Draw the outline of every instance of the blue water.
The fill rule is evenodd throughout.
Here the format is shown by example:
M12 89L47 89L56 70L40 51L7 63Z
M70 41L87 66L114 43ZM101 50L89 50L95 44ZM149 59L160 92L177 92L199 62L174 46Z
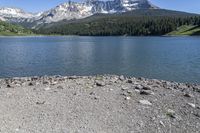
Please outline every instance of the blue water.
M52 75L85 75L108 74L126 75L128 76L143 77L161 79L182 82L187 82L200 83L200 37L75 37L70 36L66 37L0 37L0 77L8 77Z

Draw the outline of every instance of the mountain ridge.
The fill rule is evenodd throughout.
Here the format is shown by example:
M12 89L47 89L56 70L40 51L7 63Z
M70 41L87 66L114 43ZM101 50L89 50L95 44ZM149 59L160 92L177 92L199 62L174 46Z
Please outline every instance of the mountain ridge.
M32 28L34 28L38 25L46 23L58 22L59 21L65 20L82 19L93 15L99 13L110 14L115 13L119 13L140 9L159 9L158 7L154 5L148 0L110 0L106 1L96 0L87 0L83 2L77 2L69 1L61 4L49 10L39 13L30 13L18 8L14 8L6 7L0 8L0 18L1 18L6 21L13 23L32 23Z

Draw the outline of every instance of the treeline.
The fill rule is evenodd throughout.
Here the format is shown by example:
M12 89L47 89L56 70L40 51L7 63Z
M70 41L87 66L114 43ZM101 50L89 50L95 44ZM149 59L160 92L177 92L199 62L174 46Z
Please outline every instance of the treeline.
M186 25L196 25L200 26L200 17L198 16L182 17L178 17L172 16L174 17L166 16L141 16L137 17L133 16L105 16L107 17L102 17L98 19L92 19L88 21L77 21L69 23L57 25L56 24L50 27L43 27L38 30L37 33L47 34L51 34L72 35L81 35L100 36L121 35L139 36L154 35L164 35L172 31L177 29L179 26Z
M11 24L6 22L0 21L0 34L5 33L20 34L32 34L33 32L31 30L24 28L21 26Z

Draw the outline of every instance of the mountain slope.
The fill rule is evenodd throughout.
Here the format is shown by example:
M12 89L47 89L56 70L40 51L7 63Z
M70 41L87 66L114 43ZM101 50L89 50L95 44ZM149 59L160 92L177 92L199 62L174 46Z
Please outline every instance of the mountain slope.
M94 21L99 21L99 19L107 18L118 17L151 17L186 17L199 16L198 14L194 14L185 12L176 11L163 9L138 9L136 10L125 12L109 14L103 14L101 13L95 14L84 19L79 19L67 20L63 20L61 21L48 24L41 25L41 27L45 28L49 28L53 26L60 26L71 23L78 23ZM39 26L38 28L40 28Z
M15 25L11 24L1 21L0 22L0 35L6 35L4 36L15 35L29 35L33 34L33 32L20 26Z
M124 12L131 11L137 9L157 9L157 7L153 5L147 0L120 0L106 1L92 0L88 0L82 3L76 2L72 2L70 1L66 3L64 3L50 10L45 12L37 19L38 23L41 22L46 23L57 22L64 19L69 20L76 19L80 19L85 18L92 15L99 13L103 13L107 14L111 13Z
M182 25L186 25L189 24L194 25L200 22L200 18L198 15L194 14L187 13L167 10L159 9L153 10L155 9L139 9L141 10L136 10L124 13L106 14L97 14L87 18L79 20L75 20L67 21L67 20L49 24L44 25L38 29L37 33L51 34L74 35L164 35L174 30L178 27Z

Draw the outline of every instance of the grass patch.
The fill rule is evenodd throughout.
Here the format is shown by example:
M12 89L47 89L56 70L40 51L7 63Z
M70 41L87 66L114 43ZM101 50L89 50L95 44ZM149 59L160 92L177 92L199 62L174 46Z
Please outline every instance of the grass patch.
M188 25L184 25L179 27L178 26L177 30L171 32L166 35L200 35L200 26Z

